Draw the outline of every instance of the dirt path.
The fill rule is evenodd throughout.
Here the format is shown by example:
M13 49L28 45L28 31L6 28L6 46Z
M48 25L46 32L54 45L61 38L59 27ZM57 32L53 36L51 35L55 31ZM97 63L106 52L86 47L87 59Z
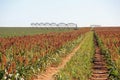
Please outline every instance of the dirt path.
M92 69L92 75L90 79L88 80L108 80L108 76L109 76L107 67L105 62L104 57L101 53L100 49L98 45L98 43L96 39L96 37L94 37L95 49L96 52L95 52L93 64L93 69L92 67L93 71Z
M38 79L33 79L36 80L55 80L53 79L53 75L55 75L60 69L64 68L64 67L66 64L76 52L80 47L83 41L82 39L82 41L78 46L73 49L73 50L69 55L62 59L62 63L57 67L51 67L47 68L46 72L42 73L44 74L38 75Z

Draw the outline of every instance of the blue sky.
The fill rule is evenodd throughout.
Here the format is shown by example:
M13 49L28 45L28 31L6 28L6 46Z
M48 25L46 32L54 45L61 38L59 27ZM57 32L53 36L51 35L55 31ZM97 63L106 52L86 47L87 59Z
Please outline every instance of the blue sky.
M63 22L67 23L71 22L76 23L80 26L89 26L90 24L107 25L116 25L116 26L120 25L120 0L0 0L0 26L30 26L30 23L33 22L54 22L58 23Z

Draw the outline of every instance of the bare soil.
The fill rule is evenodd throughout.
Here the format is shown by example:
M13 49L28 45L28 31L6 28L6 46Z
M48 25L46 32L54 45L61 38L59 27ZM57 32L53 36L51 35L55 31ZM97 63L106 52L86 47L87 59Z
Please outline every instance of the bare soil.
M109 76L107 67L104 57L101 53L100 49L98 45L98 43L96 39L96 37L94 37L95 49L95 53L93 63L92 71L92 75L89 80L109 80L108 77Z
M75 47L71 53L62 59L61 65L60 63L57 67L52 66L48 67L45 72L37 76L37 79L33 79L36 80L54 80L53 76L58 72L59 72L60 69L64 68L64 67L66 64L76 52L80 47L81 46L81 42L77 47Z

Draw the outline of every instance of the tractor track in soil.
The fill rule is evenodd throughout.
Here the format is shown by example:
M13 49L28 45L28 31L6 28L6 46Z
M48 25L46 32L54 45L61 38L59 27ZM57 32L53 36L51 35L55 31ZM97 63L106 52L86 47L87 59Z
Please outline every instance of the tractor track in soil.
M84 39L83 39L78 46L75 47L72 52L62 59L62 60L61 64L56 67L51 67L51 66L46 69L46 71L37 76L37 78L33 80L54 80L54 77L53 77L56 73L60 71L60 69L64 68L64 66L65 66L68 61L69 63L69 61L72 57L78 50L83 43L84 41Z
M99 48L96 36L94 34L94 39L95 49L95 53L94 57L92 70L92 74L89 80L109 80L108 77L109 76L106 62L105 63L104 55L102 55L100 48Z

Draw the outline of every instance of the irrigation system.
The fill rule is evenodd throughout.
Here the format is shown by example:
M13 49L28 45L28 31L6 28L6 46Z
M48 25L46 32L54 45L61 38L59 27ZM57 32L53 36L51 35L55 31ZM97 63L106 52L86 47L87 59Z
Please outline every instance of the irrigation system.
M74 28L72 27L77 28L77 24L73 23L66 23L68 24L64 23L57 23L59 24L55 23L47 23L49 22L44 23L40 22L42 23L36 23L38 22L34 23L29 24L33 27L63 27L72 28L70 27Z

